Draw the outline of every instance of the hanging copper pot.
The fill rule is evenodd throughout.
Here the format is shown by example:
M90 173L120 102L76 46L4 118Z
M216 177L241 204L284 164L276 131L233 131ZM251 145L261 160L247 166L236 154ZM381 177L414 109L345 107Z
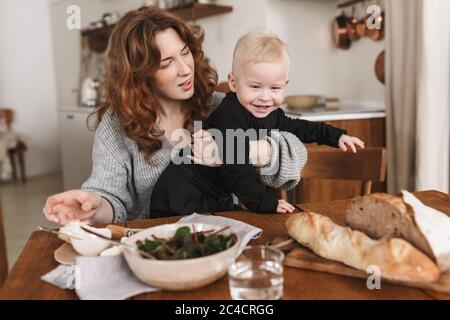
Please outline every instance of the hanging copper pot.
M360 37L357 32L356 30L356 26L358 22L358 20L355 15L355 10L356 12L355 6L352 6L352 10L351 15L347 20L347 32L350 40L353 41L358 40Z
M375 64L375 73L377 78L380 82L384 84L385 82L385 65L384 60L385 54L385 50L383 50L377 57Z
M367 17L360 20L356 23L355 28L356 32L359 37L365 37L367 32L367 27L366 22Z
M347 30L347 23L348 19L343 12L333 20L332 27L333 41L336 48L344 49L348 49L350 47L351 43Z
M357 34L356 26L358 22L358 20L355 16L351 16L353 17L348 18L347 25L347 31L349 39L352 41L358 40L360 37L358 33Z

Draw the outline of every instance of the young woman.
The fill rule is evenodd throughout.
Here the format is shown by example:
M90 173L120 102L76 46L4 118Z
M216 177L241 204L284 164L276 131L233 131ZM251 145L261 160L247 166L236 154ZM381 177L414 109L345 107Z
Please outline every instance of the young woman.
M107 59L106 102L97 112L98 121L93 150L93 169L90 177L79 190L72 190L50 196L43 209L46 219L63 225L72 220L86 220L92 223L110 223L137 219L150 218L149 209L152 190L159 176L169 163L173 146L179 143L181 136L172 134L177 130L186 129L192 133L193 120L205 118L221 101L224 95L213 91L217 82L217 75L204 56L202 49L203 35L194 35L183 21L163 10L153 7L143 7L126 13L116 25L111 36ZM268 169L276 168L272 175L261 176L264 183L273 187L291 187L298 182L302 163L298 150L301 142L290 133L275 133L266 139L252 142L250 149L250 158L255 165ZM204 131L199 131L194 136L193 158L204 165L215 166L217 161L204 153L205 147L211 142L211 137ZM295 209L290 204L284 203L285 212L291 212Z

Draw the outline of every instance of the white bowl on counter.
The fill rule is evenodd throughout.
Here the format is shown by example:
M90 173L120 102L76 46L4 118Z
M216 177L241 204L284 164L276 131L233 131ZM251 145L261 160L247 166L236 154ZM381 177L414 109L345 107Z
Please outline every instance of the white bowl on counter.
M316 95L293 95L285 97L285 102L289 108L296 109L301 109L310 108L316 106L319 102L321 97Z
M240 239L238 238L232 247L218 253L211 255L197 258L177 260L156 260L146 259L141 256L137 250L131 250L124 247L123 253L128 264L133 273L143 282L151 286L162 289L178 291L195 289L206 285L213 282L226 274L229 266L234 262L237 254ZM140 240L151 239L152 235L162 238L171 238L175 233L178 228L186 226L192 229L194 225L195 231L218 230L220 227L202 223L182 223L178 224L168 224L152 227L141 231L125 240L125 243L136 247L136 241ZM229 228L220 234L230 234Z

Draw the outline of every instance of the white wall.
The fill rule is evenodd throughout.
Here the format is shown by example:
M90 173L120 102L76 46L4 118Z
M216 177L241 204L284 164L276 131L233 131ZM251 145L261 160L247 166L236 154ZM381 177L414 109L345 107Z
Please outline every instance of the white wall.
M226 81L228 73L231 71L232 57L234 46L239 37L254 28L267 28L268 9L266 0L221 0L214 3L233 6L233 12L202 19L197 21L205 30L206 34L204 46L204 50L207 55L215 66L219 75L219 81Z
M290 82L287 89L287 94L322 94L330 96L341 96L336 86L337 76L336 51L333 46L331 38L331 20L334 16L336 11L334 2L324 1L291 1L269 0L270 12L268 27L272 31L279 35L289 46L291 54L291 63Z
M385 47L384 40L380 41L374 41L367 38L364 38L352 44L349 50L344 50L332 49L336 55L336 74L337 78L336 85L337 91L340 97L344 99L355 100L374 101L384 103L384 90L385 86L375 77L375 63L378 55Z
M60 170L60 160L58 147L56 103L57 105L52 44L50 34L49 14L47 0L1 0L0 5L0 106L14 109L16 118L13 127L28 146L28 151L26 155L26 167L28 176L43 174Z

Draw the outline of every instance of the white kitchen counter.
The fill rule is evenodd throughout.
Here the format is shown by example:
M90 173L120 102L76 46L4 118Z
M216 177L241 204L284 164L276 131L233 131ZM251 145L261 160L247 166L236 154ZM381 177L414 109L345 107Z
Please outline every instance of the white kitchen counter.
M322 121L345 120L361 119L384 118L386 115L384 105L357 103L343 103L339 108L334 110L323 108L300 110L295 110L288 108L285 106L282 107L285 112L289 117L294 118L312 121Z
M313 121L322 121L345 120L360 119L383 118L386 116L384 106L369 106L361 104L360 105L350 104L341 106L336 110L317 109L315 110L306 110L301 112L297 112L284 106L283 109L289 117ZM71 113L82 113L89 114L95 111L95 108L91 107L69 106L59 107L59 111Z
M356 113L338 114L303 115L299 115L287 113L288 116L295 119L295 118L307 120L312 121L324 121L343 120L364 119L381 118L385 118L385 114L384 110L379 112L360 112Z

